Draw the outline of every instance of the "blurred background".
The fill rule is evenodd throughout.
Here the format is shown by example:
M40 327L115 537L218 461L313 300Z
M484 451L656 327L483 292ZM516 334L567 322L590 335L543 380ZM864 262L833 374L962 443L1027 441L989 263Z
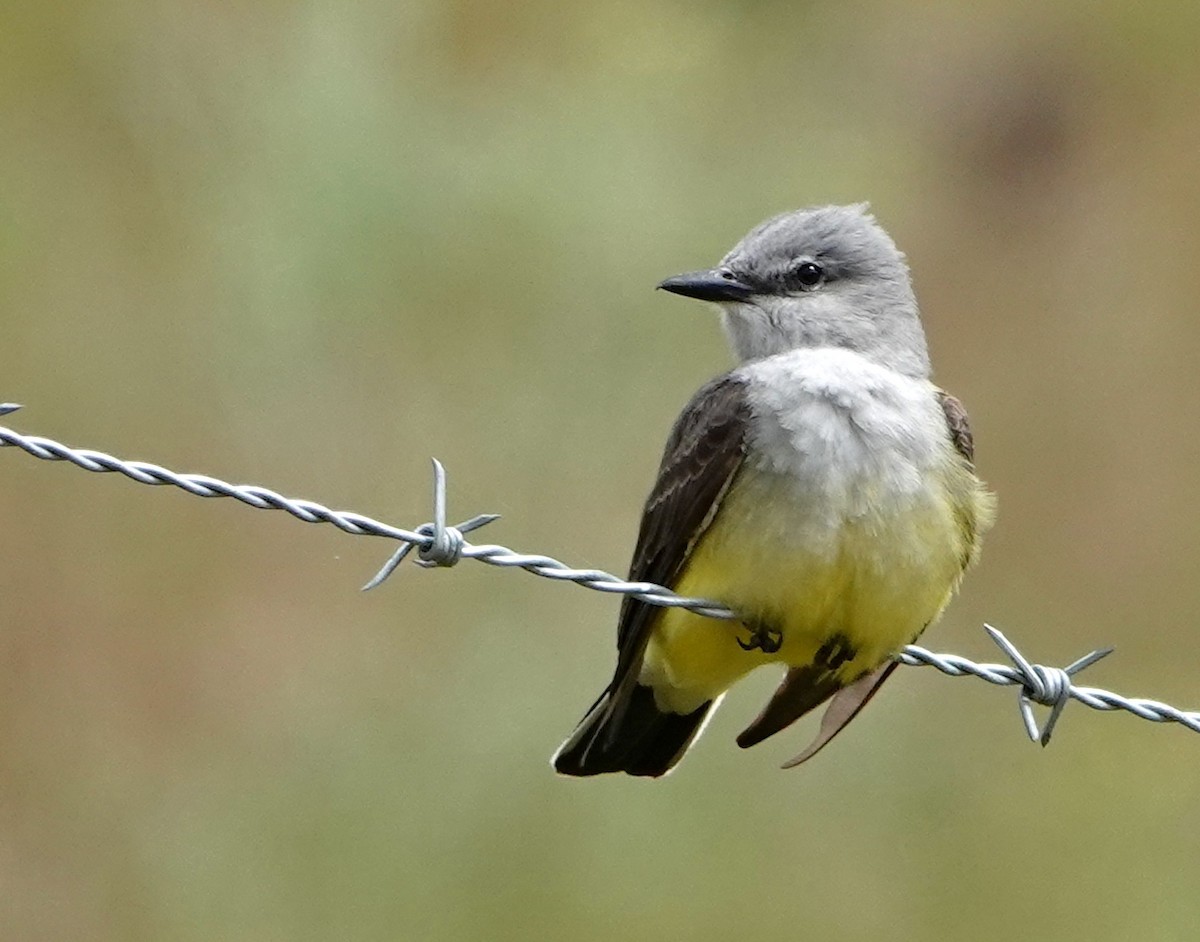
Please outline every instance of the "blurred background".
M582 565L624 570L667 426L695 388L730 362L711 311L652 290L662 276L710 264L764 216L811 203L867 200L911 260L939 379L971 409L981 472L1000 495L1000 519L960 597L926 641L935 649L996 661L980 624L1001 626L1032 659L1057 665L1104 644L1118 649L1083 682L1200 708L1200 475L1197 471L1200 256L1200 7L1192 1L1015 3L551 2L14 2L0 8L0 395L26 406L6 424L67 443L273 488L411 527L429 518L429 456L449 466L451 518L504 513L480 538ZM1071 707L1046 752L1024 739L1013 691L904 668L852 728L814 762L786 774L777 766L807 742L813 720L745 753L732 742L775 682L758 675L734 691L697 750L665 781L556 779L547 761L611 673L617 599L475 564L428 572L408 567L375 593L357 592L393 547L223 501L204 500L0 451L0 937L7 940L938 939L1009 940L1018 926L1097 940L1196 938L1200 739L1185 731Z

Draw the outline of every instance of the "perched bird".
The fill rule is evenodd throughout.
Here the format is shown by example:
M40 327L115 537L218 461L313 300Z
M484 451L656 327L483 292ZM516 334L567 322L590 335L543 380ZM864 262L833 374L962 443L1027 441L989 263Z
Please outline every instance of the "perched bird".
M809 758L853 718L896 666L891 656L938 618L973 559L994 514L992 496L974 472L972 435L962 404L931 382L928 352L906 260L863 205L810 208L773 217L747 234L715 268L667 278L660 289L716 304L738 366L701 387L676 420L645 508L629 578L668 586L682 595L716 600L735 612L736 620L717 620L677 607L659 608L625 596L619 619L617 666L608 686L552 760L557 772L577 777L617 771L642 776L663 776L682 758L730 686L758 666L780 664L787 670L770 702L737 740L742 747L756 744L832 697L816 740L788 766Z

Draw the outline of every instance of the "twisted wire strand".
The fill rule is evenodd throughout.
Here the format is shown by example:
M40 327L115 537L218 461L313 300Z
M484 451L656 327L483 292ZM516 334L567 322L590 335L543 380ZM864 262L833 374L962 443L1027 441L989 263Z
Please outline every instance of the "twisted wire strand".
M355 512L333 510L312 500L290 498L258 485L235 485L207 475L176 472L149 462L124 460L100 451L69 447L48 438L24 435L0 426L0 447L13 446L39 459L66 462L92 472L116 472L142 484L174 486L201 498L228 497L258 509L283 511L307 523L328 523L349 534L387 537L424 551L439 541L432 524L413 530L398 528ZM632 595L648 603L661 606L678 606L716 618L733 618L731 611L709 600L685 598L653 583L631 582L599 569L576 569L545 555L519 553L501 545L469 543L462 539L454 558L472 558L493 566L519 568L549 579L574 582L598 591ZM0 416L16 410L14 404L0 404ZM452 529L460 533L469 528L464 523ZM481 515L493 521L499 515Z
M1065 688L1065 696L1092 709L1106 712L1124 711L1151 722L1177 723L1194 732L1200 733L1200 711L1186 711L1152 699L1128 697L1104 689L1068 684ZM1026 686L1029 682L1028 675L1017 666L992 663L977 663L959 655L933 652L916 645L908 645L895 657L900 663L909 666L930 666L950 677L972 676L998 686ZM1030 738L1048 741L1044 730L1041 735ZM989 626L984 626L993 632L997 630Z
M333 510L312 500L288 498L260 485L234 485L208 475L176 472L148 462L123 460L96 450L72 448L45 437L24 435L0 425L0 447L15 447L41 460L64 461L87 471L119 473L141 484L174 486L201 498L229 497L260 510L281 510L307 523L328 523L349 534L378 536L396 540L403 545L364 588L378 586L414 548L422 566L452 566L465 557L498 567L517 568L550 579L572 582L598 591L632 596L652 605L681 607L716 619L734 619L736 614L712 600L684 597L653 583L628 581L599 569L576 569L545 555L520 553L498 544L472 544L463 534L498 519L498 515L484 513L453 527L445 523L446 479L443 467L434 460L434 520L413 530L395 527L358 513ZM1151 699L1126 697L1100 688L1076 686L1070 677L1112 652L1108 649L1092 652L1063 669L1030 663L999 630L984 625L989 635L1013 664L978 663L956 654L932 652L918 645L908 645L895 655L898 662L910 666L930 666L948 676L973 676L995 685L1019 687L1019 708L1030 738L1045 745L1065 705L1070 699L1099 711L1123 711L1152 722L1175 723L1200 733L1200 712L1186 711ZM1050 718L1039 731L1031 710L1034 703L1051 707ZM0 417L15 411L20 406L0 402Z

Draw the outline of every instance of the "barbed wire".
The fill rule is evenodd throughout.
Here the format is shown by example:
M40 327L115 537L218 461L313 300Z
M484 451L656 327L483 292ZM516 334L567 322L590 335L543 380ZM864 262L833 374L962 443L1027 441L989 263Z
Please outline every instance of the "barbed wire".
M686 597L653 583L628 581L599 569L577 569L546 555L521 553L497 544L470 544L464 535L500 518L497 514L479 514L455 526L446 524L446 473L441 463L434 459L434 519L411 530L395 527L358 513L334 510L311 500L289 498L260 485L234 485L204 474L180 473L148 462L124 460L96 450L72 448L45 437L25 435L0 425L0 447L14 447L42 460L64 461L90 472L117 472L141 484L174 486L201 498L228 497L260 510L281 510L307 523L328 523L349 534L378 536L398 541L402 545L362 589L372 589L388 578L415 548L417 566L448 567L467 557L497 567L518 568L549 579L572 582L597 591L632 596L652 605L683 608L716 619L736 619L735 613L713 600ZM998 629L986 624L985 631L1012 663L978 663L956 654L936 653L914 644L903 647L894 658L907 666L929 666L951 677L974 676L994 685L1019 687L1018 707L1029 738L1046 746L1066 704L1072 699L1099 711L1124 711L1151 722L1175 723L1200 733L1200 712L1186 711L1151 699L1126 697L1100 688L1075 686L1072 677L1112 652L1111 648L1094 651L1061 669L1030 662ZM1033 709L1035 703L1051 708L1047 720L1039 730ZM0 417L16 411L20 405L0 402Z

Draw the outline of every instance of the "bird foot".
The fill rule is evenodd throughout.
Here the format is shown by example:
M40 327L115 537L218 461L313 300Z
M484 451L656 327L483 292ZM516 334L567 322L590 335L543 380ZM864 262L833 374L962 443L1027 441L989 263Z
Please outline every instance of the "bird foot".
M773 654L778 652L782 646L783 636L781 631L761 625L755 626L746 626L751 628L751 633L748 641L743 641L740 637L735 640L744 651L760 650L766 654Z

